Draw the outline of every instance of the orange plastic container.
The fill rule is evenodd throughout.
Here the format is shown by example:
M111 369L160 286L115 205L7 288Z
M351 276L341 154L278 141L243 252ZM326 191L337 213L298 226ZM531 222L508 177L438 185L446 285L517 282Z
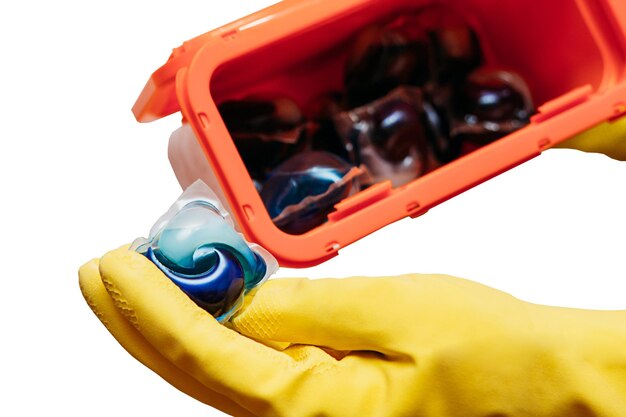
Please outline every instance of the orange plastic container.
M626 114L626 2L622 0L553 0L544 2L523 0L492 1L480 0L288 0L188 41L174 51L166 64L153 74L132 110L139 121L151 121L179 111L191 130L187 134L200 145L196 159L207 161L239 226L249 240L259 243L275 255L281 265L303 267L317 264L337 254L339 249L401 218L419 216L432 207L539 154L544 150L599 123L614 120ZM464 15L477 32L488 64L515 69L529 84L538 112L527 127L462 157L404 186L393 189L388 181L377 184L336 205L325 224L305 234L297 236L286 234L274 226L219 114L215 103L261 93L286 94L301 105L318 93L341 88L343 67L350 41L359 30L373 23L388 21L396 16L414 12L430 4L444 5ZM196 172L192 170L181 175L187 183Z

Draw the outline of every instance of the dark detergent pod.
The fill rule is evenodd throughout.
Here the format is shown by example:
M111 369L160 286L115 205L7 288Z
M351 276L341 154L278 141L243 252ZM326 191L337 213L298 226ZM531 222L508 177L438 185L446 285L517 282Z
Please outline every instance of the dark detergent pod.
M347 101L350 107L358 107L380 98L398 86L404 85L423 86L430 77L430 55L425 35L414 26L406 26L402 19L384 27L370 27L359 34L356 39L351 53L348 59L345 72L345 83L347 95Z
M478 144L485 144L509 134L527 125L534 110L529 88L521 77L511 72L500 70L481 69L472 73L467 79L458 94L456 106L458 120L453 129L453 135Z
M482 62L482 54L476 33L469 26L463 25L443 27L433 31L429 32L429 36L434 54L438 83L459 83L473 70L479 67Z
M416 138L420 137L421 132L420 123L420 109L409 103L399 98L382 102L374 111L372 115L372 128L370 140L379 155L385 160L395 164L403 162L408 154L409 155L416 144Z
M164 216L159 219L151 231L149 238L139 238L132 244L131 249L143 254L149 259L173 282L197 304L221 321L225 321L235 313L241 305L245 293L255 288L277 270L278 265L273 256L259 246L246 242L242 235L235 231L233 223L217 197L204 183L197 181L188 188Z
M313 152L298 154L282 164L271 173L261 192L261 197L275 225L287 233L298 235L305 233L326 222L327 216L341 200L359 191L359 178L361 170L350 165L335 155L325 152Z
M467 75L483 63L483 54L477 34L462 15L447 6L429 6L421 10L410 18L411 24L421 28L426 34L428 41L432 67L430 81L440 85L449 83L456 84L462 82Z
M394 186L401 186L422 175L428 170L428 151L424 129L422 112L423 100L422 91L418 88L400 87L381 99L337 116L335 121L352 161L356 165L365 164L374 182L390 180Z
M247 99L235 101L227 101L220 104L218 108L245 165L252 179L258 183L262 183L271 169L301 150L303 139L306 135L306 125L301 111L293 100L283 98L272 100Z
M431 100L425 99L423 105L422 120L427 139L435 157L439 163L447 163L452 161L460 156L462 148L462 142L457 138L453 138L450 131L451 119L451 115L446 105L440 107Z
M329 152L338 156L347 161L349 158L347 151L334 123L334 117L344 110L344 95L338 92L330 92L317 97L309 103L307 115L311 123L307 132L307 146L309 150Z
M278 134L291 131L299 126L302 122L302 113L295 102L286 98L280 98L272 100L248 99L232 101L225 101L219 105L219 109L221 116L229 130L239 133L247 133Z

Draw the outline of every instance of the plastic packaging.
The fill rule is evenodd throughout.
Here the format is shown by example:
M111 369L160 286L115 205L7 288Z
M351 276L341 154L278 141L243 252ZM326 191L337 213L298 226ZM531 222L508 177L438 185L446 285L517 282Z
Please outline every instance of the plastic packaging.
M491 1L487 0L286 0L192 39L175 49L166 63L151 76L132 110L139 121L148 122L180 111L185 125L171 138L170 159L183 188L198 177L210 182L230 210L243 234L264 246L285 266L304 267L315 265L337 255L340 249L397 220L420 215L444 201L538 155L544 150L600 123L616 120L626 114L626 3L622 0L555 0L531 7L526 0ZM399 80L424 89L425 134L438 163L425 174L395 189L387 182L377 183L338 203L322 226L297 237L277 228L262 201L219 109L221 103L253 97L288 97L298 105L306 119L322 119L315 131L313 150L342 151L343 146L329 122L328 112L352 110L347 102L346 69L360 58L352 49L361 32L380 27L392 29L401 36L380 34L379 50L390 51L390 66L382 65L381 83L386 90L387 75L401 76L416 62L410 61L427 45L430 75L424 86L421 79L407 78ZM452 94L477 67L502 68L520 75L528 85L536 110L527 126L508 134L501 128L496 141L483 137L469 137L458 130L462 112L446 106ZM322 111L309 110L322 95ZM417 22L412 32L406 23Z
M215 194L202 181L197 181L188 188L162 217L154 225L148 238L138 238L131 244L131 249L143 254L158 267L197 304L210 313L220 321L228 320L240 307L245 294L262 283L278 269L278 264L274 257L260 246L247 242L240 233L235 231L233 222Z

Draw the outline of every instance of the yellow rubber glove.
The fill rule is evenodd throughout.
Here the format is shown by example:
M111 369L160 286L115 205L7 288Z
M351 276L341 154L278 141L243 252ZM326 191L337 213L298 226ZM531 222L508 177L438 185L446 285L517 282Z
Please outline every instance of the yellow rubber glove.
M577 136L558 145L558 147L576 149L587 152L602 153L616 160L626 161L626 116L613 123L604 123Z
M223 326L194 304L147 259L126 249L118 249L80 268L80 286L90 306L115 337L133 355L177 387L198 399L236 416L419 417L620 417L626 416L626 311L605 312L548 307L526 303L502 292L466 280L440 275L409 275L394 277L311 280L301 279L276 279L268 281L246 301L245 308L231 322L233 330Z

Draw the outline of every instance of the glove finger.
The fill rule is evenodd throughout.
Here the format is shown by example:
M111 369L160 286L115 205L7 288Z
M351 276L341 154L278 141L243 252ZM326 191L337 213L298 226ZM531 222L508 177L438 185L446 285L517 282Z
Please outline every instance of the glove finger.
M397 341L398 333L402 334L401 323L397 323L398 318L388 312L390 302L401 299L415 290L415 284L399 277L392 283L387 280L383 283L380 278L360 277L339 279L324 279L314 280L289 278L271 280L261 286L255 294L247 299L245 308L231 320L232 327L246 336L257 339L328 347L339 351L354 350L368 350L390 355L399 354ZM394 332L389 331L390 321L394 321Z
M378 383L384 378L364 366L347 368L329 355L319 355L313 360L300 360L250 339L220 324L208 313L200 308L181 291L153 264L143 256L129 250L116 250L105 255L101 260L99 267L103 282L116 307L137 330L166 358L206 386L233 399L247 409L262 410L261 415L296 415L276 411L273 407L285 403L285 398L291 398L296 395L293 387L298 387L297 394L308 395L313 387L328 386L328 379L335 375L331 372L309 372L313 367L318 368L327 364L329 369L341 369L346 381L350 379L350 372L371 372Z
M122 315L116 308L111 298L103 285L99 271L99 261L95 259L81 266L79 273L79 283L81 291L89 306L98 318L115 338L132 356L159 375L169 383L181 391L204 403L212 406L230 415L245 417L255 417L250 412L244 409L229 398L208 389L191 376L180 369L157 351Z

